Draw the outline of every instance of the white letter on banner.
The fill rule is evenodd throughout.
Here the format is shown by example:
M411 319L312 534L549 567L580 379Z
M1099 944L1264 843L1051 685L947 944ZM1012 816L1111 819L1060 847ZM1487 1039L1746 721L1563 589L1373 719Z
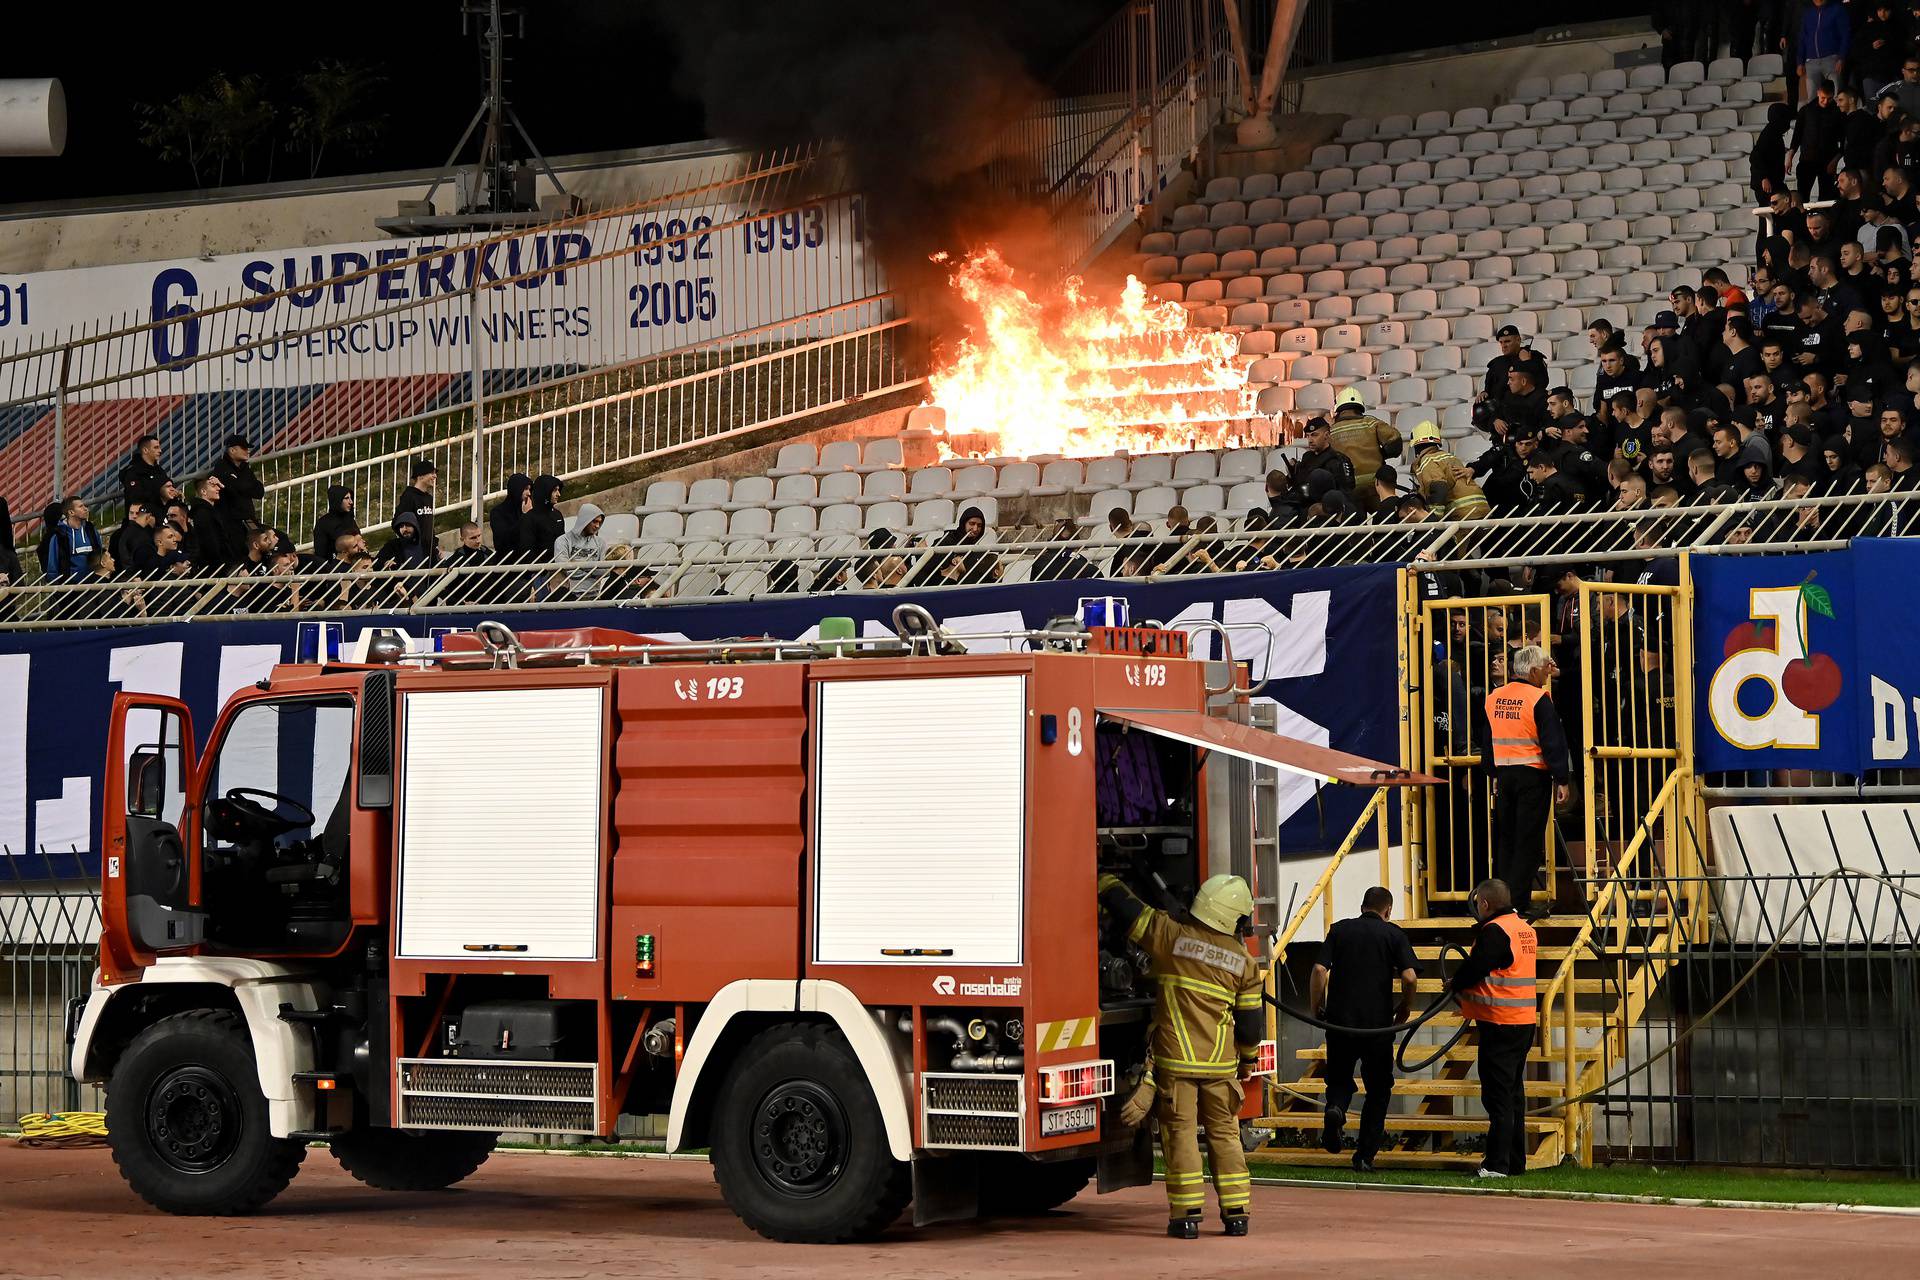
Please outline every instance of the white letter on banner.
M1276 771L1275 798L1277 823L1284 823L1311 801L1320 784L1314 779L1288 771ZM1274 731L1283 736L1323 747L1331 747L1330 732L1327 727L1311 720L1283 704L1275 702L1276 716ZM1272 702L1272 698L1262 697L1253 701Z
M1238 599L1225 602L1222 621L1231 631L1236 658L1251 659L1251 675L1256 682L1262 679L1279 680L1320 674L1326 671L1330 591L1299 592L1293 596L1291 616L1264 599ZM1272 641L1269 647L1266 629L1256 624L1271 628Z
M33 840L40 849L64 852L73 849L90 850L93 801L90 775L63 777L60 797L36 801ZM111 684L119 685L122 691L149 693L177 698L179 692L184 644L177 642L117 647L109 655L108 677ZM123 749L128 756L144 741L157 740L160 727L156 712L143 712L129 718Z
M27 753L30 654L0 654L0 847L15 855L29 852Z
M1804 658L1805 607L1800 586L1754 589L1750 594L1750 618L1772 623L1773 647L1741 650L1725 660L1716 671L1708 689L1708 708L1717 732L1730 744L1748 750L1776 747L1813 749L1819 746L1819 717L1800 708L1787 699L1781 680L1790 662ZM1761 680L1770 688L1771 706L1759 716L1747 716L1738 705L1739 687L1751 680Z
M280 792L278 716L258 712L235 722L236 729L221 746L219 775L212 789L222 794L233 787L252 787L271 792ZM281 645L222 645L216 684L216 707L222 709L233 694L269 675L274 665L281 660Z
M1024 617L1017 611L957 616L941 620L941 626L964 639L968 632L982 633L1015 632L1025 630ZM968 651L974 653L999 653L1013 651L1014 641L1002 638L965 641Z
M1905 759L1910 749L1906 710L1900 690L1877 676L1871 676L1870 683L1872 726L1871 755L1875 761L1896 761ZM1920 716L1920 698L1914 698L1916 716Z

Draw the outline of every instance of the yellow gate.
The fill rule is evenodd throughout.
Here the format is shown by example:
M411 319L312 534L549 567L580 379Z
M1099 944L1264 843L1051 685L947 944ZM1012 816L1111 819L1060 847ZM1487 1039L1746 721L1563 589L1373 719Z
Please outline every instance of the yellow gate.
M1556 691L1556 702L1581 757L1581 875L1595 891L1643 824L1650 837L1639 861L1641 876L1688 875L1694 868L1668 864L1669 850L1694 857L1699 831L1694 825L1690 839L1678 839L1683 826L1693 826L1693 787L1667 787L1674 772L1688 766L1692 723L1692 629L1688 596L1679 586L1580 582L1577 595L1581 634L1577 686Z
M1540 644L1560 667L1552 691L1574 759L1576 806L1557 815L1543 860L1549 902L1570 873L1592 895L1640 825L1660 828L1645 850L1641 874L1686 874L1691 868L1665 864L1671 834L1699 817L1692 786L1666 788L1667 779L1690 757L1692 641L1689 601L1682 587L1580 582L1576 593L1422 599L1416 572L1405 574L1403 603L1403 748L1411 766L1448 780L1446 788L1410 789L1404 798L1410 878L1427 903L1462 902L1476 883L1494 874L1492 770L1487 756L1486 693L1507 680L1506 660L1521 645ZM1698 827L1684 844L1690 861L1697 858Z
M1545 644L1551 635L1550 598L1544 595L1419 600L1417 577L1409 573L1411 632L1407 641L1413 677L1406 686L1406 726L1417 768L1447 780L1446 788L1409 789L1409 828L1414 834L1416 864L1425 866L1420 882L1427 902L1464 901L1475 884L1494 875L1492 767L1488 756L1484 705L1487 692L1506 682L1508 654L1525 644ZM1556 888L1556 863L1550 847L1544 860L1549 898Z

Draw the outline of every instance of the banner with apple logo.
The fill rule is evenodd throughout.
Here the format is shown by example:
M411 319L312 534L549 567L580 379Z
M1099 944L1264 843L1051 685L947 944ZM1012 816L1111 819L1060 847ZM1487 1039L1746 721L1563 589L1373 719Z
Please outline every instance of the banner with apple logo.
M1777 557L1694 556L1699 768L1703 772L1789 768L1854 773L1920 764L1920 543L1891 539L1857 539L1844 551Z

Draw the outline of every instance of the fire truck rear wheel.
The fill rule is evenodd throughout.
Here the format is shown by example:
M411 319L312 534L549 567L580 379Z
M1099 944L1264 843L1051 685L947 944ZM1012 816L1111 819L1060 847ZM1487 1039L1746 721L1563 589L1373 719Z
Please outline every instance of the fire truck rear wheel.
M982 1214L992 1216L1020 1216L1040 1214L1060 1207L1075 1198L1086 1186L1096 1172L1097 1162L1093 1159L1041 1162L1018 1156L988 1156L981 1166L979 1206Z
M431 1191L449 1188L474 1173L492 1155L498 1135L490 1132L418 1132L385 1128L355 1129L333 1138L332 1150L342 1167L357 1180L382 1191Z
M163 1018L136 1036L116 1064L107 1088L106 1115L112 1157L131 1187L150 1204L166 1212L188 1215L239 1215L255 1212L287 1187L306 1155L304 1143L272 1136L249 1034L239 1014L223 1010L195 1010Z
M732 1210L758 1234L787 1243L834 1243L874 1236L897 1218L911 1198L911 1166L892 1158L882 1117L865 1073L839 1030L817 1023L792 1023L767 1029L745 1046L720 1087L712 1127L712 1159L716 1180Z

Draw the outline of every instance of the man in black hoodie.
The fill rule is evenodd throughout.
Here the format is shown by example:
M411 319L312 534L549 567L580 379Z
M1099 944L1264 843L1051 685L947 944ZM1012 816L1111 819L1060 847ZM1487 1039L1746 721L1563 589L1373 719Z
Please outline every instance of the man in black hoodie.
M505 486L505 497L488 512L488 521L493 539L493 552L497 558L507 559L516 558L525 550L521 542L521 518L530 508L532 479L524 473L516 472L509 476Z
M417 518L417 525L422 543L430 561L439 559L439 550L434 527L434 491L437 486L437 466L430 459L423 458L414 460L410 472L412 483L401 494L396 504L395 515L411 511Z
M360 531L355 514L355 496L352 487L344 485L332 485L327 490L328 510L316 523L312 532L313 555L322 560L332 555L336 539L342 534Z
M122 523L109 539L109 552L115 563L125 570L144 574L153 569L156 559L153 531L158 521L154 509L143 500L135 499L129 503Z
M524 560L543 562L553 560L555 541L565 532L565 518L556 506L563 494L563 483L552 474L542 474L534 480L531 490L531 506L522 514L520 526L520 546Z
M222 481L221 509L227 516L230 529L240 529L258 522L257 501L264 496L264 486L255 475L250 464L251 445L243 435L235 434L227 437L222 458L213 466L212 473Z
M245 554L246 543L244 529L236 529L223 508L223 483L219 476L211 474L201 479L196 497L189 508L194 539L193 561L207 571L217 571L238 562Z
M1817 186L1819 199L1832 200L1836 193L1834 172L1838 164L1844 136L1844 118L1835 103L1832 81L1823 80L1817 87L1813 99L1803 105L1796 119L1789 150L1798 156L1795 172L1798 194L1802 200L1808 199Z
M130 505L136 501L144 503L157 513L165 501L164 490L171 478L160 464L162 448L159 437L150 433L140 437L135 446L134 453L119 473L123 503Z

